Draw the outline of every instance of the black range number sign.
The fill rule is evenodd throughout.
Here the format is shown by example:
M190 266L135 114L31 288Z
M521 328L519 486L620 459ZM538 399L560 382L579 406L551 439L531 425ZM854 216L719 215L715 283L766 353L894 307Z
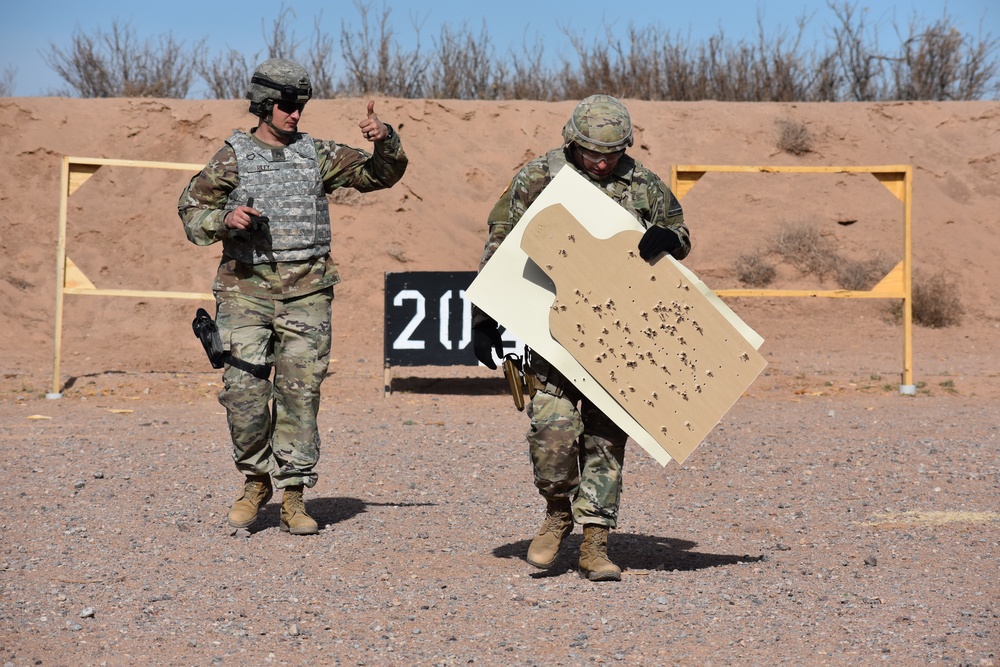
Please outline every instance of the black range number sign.
M385 274L385 362L387 366L428 366L479 365L472 350L471 334L472 303L466 298L466 290L477 275L474 271L464 272L405 272Z

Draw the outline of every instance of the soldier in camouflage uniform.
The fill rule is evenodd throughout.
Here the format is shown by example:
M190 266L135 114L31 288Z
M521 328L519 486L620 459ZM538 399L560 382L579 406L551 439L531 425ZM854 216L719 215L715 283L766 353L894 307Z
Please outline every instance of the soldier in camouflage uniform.
M528 410L530 425L527 438L537 488L546 501L546 516L540 529L528 548L527 561L538 568L552 567L563 539L572 531L574 522L582 524L584 535L579 562L581 573L592 581L620 581L622 570L607 557L608 530L617 526L626 434L578 391L574 385L544 359L529 351L527 362L535 389ZM574 169L632 214L647 229L637 246L642 259L653 260L665 252L681 260L691 251L690 239L680 204L659 177L625 153L634 140L628 109L613 97L594 94L578 104L563 130L563 146L531 161L517 173L489 216L489 236L481 262L482 268L523 214L561 168ZM474 313L473 345L477 358L489 368L497 368L492 355L503 356L497 322L477 308Z
M223 244L222 258L213 287L217 305L217 325L227 355L219 401L226 408L236 468L246 476L241 493L228 514L229 525L239 528L251 525L276 488L283 489L280 529L299 535L318 533L318 525L305 511L302 488L316 485L320 442L316 420L331 347L331 307L339 272L330 256L331 228L327 194L343 186L366 192L390 187L401 179L408 162L397 134L374 113L374 102L369 102L366 116L359 124L363 137L374 145L371 153L331 141L316 140L298 131L298 124L313 90L304 67L284 59L269 59L256 68L248 88L249 112L258 117L257 126L248 133L236 130L200 173L194 176L180 197L178 208L188 239L198 245Z

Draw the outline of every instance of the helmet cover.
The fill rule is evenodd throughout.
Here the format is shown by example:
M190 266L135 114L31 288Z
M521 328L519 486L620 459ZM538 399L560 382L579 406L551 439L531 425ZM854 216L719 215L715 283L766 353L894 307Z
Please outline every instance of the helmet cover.
M607 95L599 94L587 97L578 104L563 129L564 145L574 143L586 150L602 153L616 153L633 145L633 131L629 112L623 104L615 98Z
M254 71L245 97L250 100L250 113L264 118L270 114L274 103L283 102L305 103L312 97L312 89L308 74L304 67L290 60L276 58L263 61Z

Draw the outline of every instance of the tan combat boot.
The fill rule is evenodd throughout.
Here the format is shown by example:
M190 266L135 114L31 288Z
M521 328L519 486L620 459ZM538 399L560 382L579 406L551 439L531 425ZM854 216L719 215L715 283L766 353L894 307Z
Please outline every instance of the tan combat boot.
M286 487L283 493L280 517L280 530L296 535L309 535L318 533L318 524L306 512L303 497L303 485Z
M607 541L609 530L606 526L588 524L583 526L584 538L581 545L579 566L582 575L593 581L621 581L621 569L610 560L607 555Z
M269 501L273 494L273 488L269 475L251 475L246 478L241 495L233 504L228 515L228 521L231 526L237 528L244 528L253 524L258 516L259 509Z
M545 519L538 533L529 546L526 560L533 566L544 569L552 566L555 562L562 540L572 531L573 522L570 502L568 498L547 498L547 509Z

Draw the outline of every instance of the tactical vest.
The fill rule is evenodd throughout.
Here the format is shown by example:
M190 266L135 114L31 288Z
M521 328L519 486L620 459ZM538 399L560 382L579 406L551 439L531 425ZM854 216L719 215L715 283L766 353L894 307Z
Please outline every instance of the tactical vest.
M223 242L225 255L241 262L255 264L277 261L300 261L324 255L330 251L331 235L329 206L324 189L314 142L308 135L302 134L288 147L263 148L244 132L236 131L227 141L236 153L239 184L230 194L227 209L233 209L254 197L254 207L269 218L271 246L263 249L260 244L227 238Z

